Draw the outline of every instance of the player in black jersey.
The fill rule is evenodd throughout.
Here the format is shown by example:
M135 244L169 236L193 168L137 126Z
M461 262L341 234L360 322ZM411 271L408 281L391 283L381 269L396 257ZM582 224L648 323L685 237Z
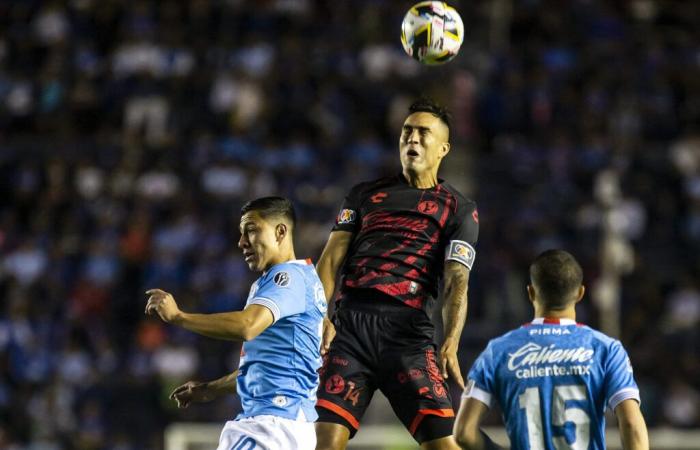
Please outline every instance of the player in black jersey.
M338 274L339 286L333 323L324 330L324 362L318 394L317 449L344 449L359 427L359 422L375 390L379 389L386 395L395 413L423 449L458 449L452 437L454 413L445 378L449 376L463 389L463 382L457 358L458 345L467 310L467 283L475 256L474 246L478 233L478 215L475 203L465 198L450 185L437 177L440 164L449 151L449 118L445 110L431 101L422 100L411 105L400 138L401 174L354 186L345 200L317 267L328 299L334 295ZM445 339L438 354L434 341L434 327L430 317L440 278L443 282Z

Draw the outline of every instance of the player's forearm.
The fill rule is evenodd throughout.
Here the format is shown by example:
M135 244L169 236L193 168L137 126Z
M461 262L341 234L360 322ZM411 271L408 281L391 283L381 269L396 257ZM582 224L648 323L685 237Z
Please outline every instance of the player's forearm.
M197 314L181 312L172 323L191 331L212 338L227 340L247 341L251 338L250 332L253 324L248 322L242 312L235 312L211 314Z
M619 427L623 450L649 450L649 445L648 434L646 426L642 418L640 424L639 421L626 422L620 422Z
M327 303L330 303L335 290L337 272L342 261L338 261L333 256L324 251L324 252L321 256L317 265L317 272L323 286Z
M448 263L445 273L445 278L443 296L444 298L443 315L445 338L452 338L459 339L467 316L468 302L467 294L468 284L468 272L460 267L454 266L455 263Z
M215 380L207 382L207 389L213 394L218 397L219 396L229 394L236 394L237 384L238 369L232 373Z

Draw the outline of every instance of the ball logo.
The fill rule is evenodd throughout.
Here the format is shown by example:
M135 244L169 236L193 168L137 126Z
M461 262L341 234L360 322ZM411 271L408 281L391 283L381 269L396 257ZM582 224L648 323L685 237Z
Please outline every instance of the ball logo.
M289 285L290 279L290 278L287 272L278 272L274 277L273 279L274 283L281 287L285 287Z
M356 215L354 211L350 209L342 209L338 215L337 220L337 224L351 224L355 222Z
M438 205L436 202L432 201L421 201L418 205L418 211L424 214L428 215L432 215L438 212Z

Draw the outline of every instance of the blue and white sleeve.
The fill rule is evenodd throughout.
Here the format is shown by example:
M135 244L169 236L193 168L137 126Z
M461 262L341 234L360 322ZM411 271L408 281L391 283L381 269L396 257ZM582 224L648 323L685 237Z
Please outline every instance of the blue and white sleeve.
M273 313L274 323L283 318L297 314L302 313L306 310L306 295L305 280L303 274L295 268L285 264L285 266L272 268L265 276L260 279L257 290L253 299L248 302L248 304L258 304L266 307Z
M474 363L469 372L467 384L461 398L474 398L484 403L487 407L491 406L493 394L494 378L492 351L492 347L490 343Z
M613 341L609 349L606 362L605 383L605 389L607 404L612 412L623 400L633 399L640 403L639 390L633 376L633 371L631 363L627 353L619 341Z

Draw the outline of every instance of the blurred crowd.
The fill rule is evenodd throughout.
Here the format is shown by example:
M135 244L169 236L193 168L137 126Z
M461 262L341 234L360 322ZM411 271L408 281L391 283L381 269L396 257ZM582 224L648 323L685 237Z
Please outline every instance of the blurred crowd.
M642 391L643 409L650 426L700 427L700 5L687 1L509 0L452 1L463 17L467 34L460 56L446 66L425 68L403 54L397 31L411 1L234 0L151 1L101 0L0 1L0 449L142 449L162 447L163 428L173 421L225 421L239 409L235 397L178 411L166 395L183 380L217 378L236 367L239 344L204 339L143 315L146 288L158 287L173 292L184 310L207 312L241 309L253 279L237 248L238 211L245 200L269 194L289 195L298 207L297 255L318 258L345 192L355 183L400 170L396 140L409 103L419 95L430 95L454 111L453 148L442 174L480 205L481 232L469 290L470 310L463 337L461 360L465 371L489 338L530 319L525 293L528 264L539 251L556 246L570 250L583 263L589 295L579 309L579 321L615 331L630 353Z

